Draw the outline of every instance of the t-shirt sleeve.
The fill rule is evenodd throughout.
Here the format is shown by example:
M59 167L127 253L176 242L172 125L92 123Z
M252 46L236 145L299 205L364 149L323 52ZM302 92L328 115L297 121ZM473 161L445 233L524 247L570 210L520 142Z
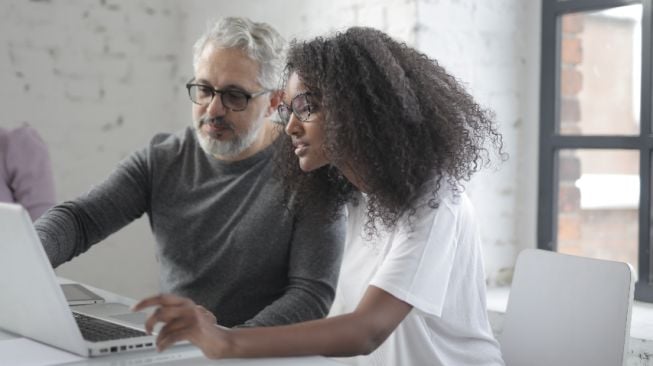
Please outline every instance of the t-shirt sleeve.
M417 212L399 223L400 226L391 242L384 259L370 284L376 287L380 288L424 313L441 317L456 252L457 238L458 210L449 202L444 199L436 210L426 205L417 208Z

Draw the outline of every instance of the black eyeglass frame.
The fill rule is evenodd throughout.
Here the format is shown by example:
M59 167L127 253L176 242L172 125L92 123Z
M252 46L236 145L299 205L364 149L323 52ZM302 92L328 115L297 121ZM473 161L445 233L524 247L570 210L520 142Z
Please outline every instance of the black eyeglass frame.
M207 106L211 104L215 98L216 94L220 95L221 102L225 108L235 112L244 111L247 107L249 103L249 100L270 92L270 90L264 89L258 92L251 94L241 90L233 89L218 89L206 84L194 83L192 82L196 79L192 78L186 85L186 86L190 100L195 104L202 106ZM235 109L230 107L225 104L224 99L224 93L235 93L242 94L245 98L245 106L241 109ZM207 103L199 103L194 100L192 96L191 89L193 87L200 87L205 88L212 93L211 100Z
M308 96L315 96L315 93L309 92L306 92L295 95L290 102L290 104L286 104L282 102L277 106L277 112L279 116L279 123L286 126L289 122L291 113L295 115L301 122L311 122L309 121L311 114L317 111L317 107L313 104L308 101ZM306 98L306 102L308 107L308 115L304 118L297 112L293 106L293 104L298 97L302 97ZM284 115L287 115L287 118L284 118ZM281 110L284 109L284 111Z

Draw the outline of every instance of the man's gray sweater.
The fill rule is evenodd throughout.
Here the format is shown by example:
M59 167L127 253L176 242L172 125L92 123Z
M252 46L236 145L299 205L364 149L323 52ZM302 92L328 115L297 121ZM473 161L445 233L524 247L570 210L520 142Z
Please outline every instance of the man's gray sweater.
M147 213L157 245L157 253L161 266L161 290L188 297L213 312L222 326L264 326L292 323L326 316L333 300L344 239L344 220L328 223L316 220L309 207L300 214L283 205L283 189L279 181L271 175L275 165L271 161L275 144L244 160L229 163L212 158L200 148L193 129L189 127L180 134L157 134L147 147L124 160L106 180L78 199L55 206L36 222L36 228L51 262L55 267L75 257L132 221Z

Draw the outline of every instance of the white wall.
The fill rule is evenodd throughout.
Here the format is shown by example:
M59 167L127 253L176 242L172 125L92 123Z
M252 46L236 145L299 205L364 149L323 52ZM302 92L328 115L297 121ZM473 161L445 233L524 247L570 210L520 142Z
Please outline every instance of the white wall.
M186 106L186 100L178 93L184 81L180 73L178 47L181 41L179 23L180 13L175 1L11 1L0 1L0 101L3 113L0 122L4 126L13 126L26 120L39 130L50 148L59 200L72 199L104 178L122 157L144 145L156 131L177 130L187 122L169 117L177 106ZM154 292L158 287L157 267L152 248L153 242L146 220L141 219L76 261L62 266L59 274L130 295Z
M470 90L483 104L496 111L511 159L496 172L484 173L473 180L469 190L481 219L490 282L501 282L502 269L510 269L517 247L534 246L537 125L537 99L539 67L539 2L512 0L355 0L309 1L294 0L262 1L192 0L181 1L167 0L134 1L130 0L49 0L33 1L11 0L0 2L0 101L3 111L0 126L12 126L27 120L39 130L50 147L60 201L73 198L104 178L122 157L145 145L154 132L178 130L190 122L190 106L183 85L192 75L191 46L211 18L230 15L245 16L272 24L287 38L306 38L355 25L374 26L428 53L468 85ZM59 274L133 297L157 291L157 266L147 220L141 219L93 248L86 254L58 269Z
M436 59L467 86L471 94L484 106L494 111L504 138L505 151L511 156L508 161L498 166L498 170L486 170L474 177L468 191L475 205L480 222L485 246L486 268L490 283L504 283L510 280L517 252L524 247L535 247L536 209L537 148L539 81L540 1L498 0L469 0L451 1L421 0L418 7L417 48Z

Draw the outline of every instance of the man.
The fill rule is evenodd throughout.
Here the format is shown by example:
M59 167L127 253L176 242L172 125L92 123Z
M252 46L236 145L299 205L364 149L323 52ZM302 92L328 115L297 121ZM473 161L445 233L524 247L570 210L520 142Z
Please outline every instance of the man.
M283 63L284 40L269 25L240 18L226 18L218 21L194 46L194 77L187 85L191 101L194 124L180 134L157 134L147 147L124 160L107 180L84 196L53 208L37 222L36 228L53 265L57 266L79 254L146 212L157 243L157 252L161 265L161 290L188 297L213 312L223 326L265 326L291 323L326 316L333 298L344 238L343 222L325 223L316 220L309 207L288 206L281 183L273 176L272 158L278 131L268 120L280 101L280 91L276 90Z

